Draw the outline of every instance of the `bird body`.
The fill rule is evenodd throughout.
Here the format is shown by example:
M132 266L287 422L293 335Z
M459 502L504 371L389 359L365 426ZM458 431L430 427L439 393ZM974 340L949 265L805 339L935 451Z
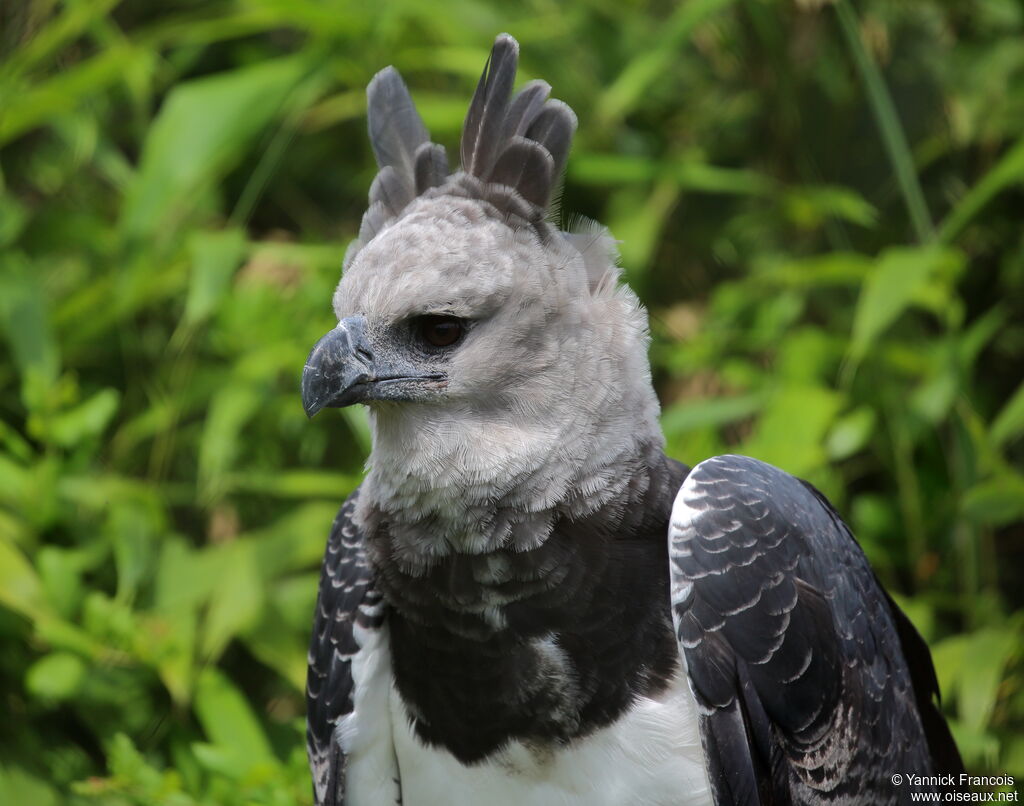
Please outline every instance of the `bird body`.
M459 171L449 175L444 149L432 143L397 72L387 67L368 87L370 136L380 168L357 241L350 247L333 303L338 325L313 348L303 374L303 402L310 417L324 407L367 404L374 443L365 481L340 510L328 540L311 644L308 686L308 749L317 804L752 804L897 802L907 794L890 787L888 769L928 773L955 768L960 761L933 699L938 691L926 646L877 583L852 536L824 498L803 482L753 459L718 456L691 469L665 457L649 366L647 316L632 291L620 283L613 240L598 226L562 233L547 221L549 204L568 154L576 116L535 81L511 97L519 45L499 35L465 120Z

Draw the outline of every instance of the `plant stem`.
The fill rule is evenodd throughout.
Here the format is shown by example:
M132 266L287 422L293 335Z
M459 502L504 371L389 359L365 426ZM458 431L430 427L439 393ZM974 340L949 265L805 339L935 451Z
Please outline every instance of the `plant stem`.
M935 231L916 172L912 156L892 100L880 71L861 41L857 16L847 0L838 0L835 5L840 25L868 95L870 105L908 210L917 239L921 243L931 242L935 237Z

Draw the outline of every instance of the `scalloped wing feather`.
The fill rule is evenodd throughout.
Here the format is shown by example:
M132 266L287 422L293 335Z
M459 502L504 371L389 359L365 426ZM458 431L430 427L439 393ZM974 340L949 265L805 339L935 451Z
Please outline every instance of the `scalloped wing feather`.
M891 769L952 773L947 760L957 754L941 746L945 740L922 723L922 700L931 703L935 678L917 670L932 668L925 645L904 640L894 605L881 589L856 541L823 496L809 485L769 465L747 457L719 456L697 465L682 485L673 508L669 537L672 615L681 649L702 714L702 732L717 803L893 803L904 794L890 784Z

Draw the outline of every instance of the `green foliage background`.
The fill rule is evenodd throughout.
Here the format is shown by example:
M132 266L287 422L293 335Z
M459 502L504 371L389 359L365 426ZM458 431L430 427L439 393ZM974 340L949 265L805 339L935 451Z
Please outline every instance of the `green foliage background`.
M651 309L655 369L670 454L691 463L724 451L747 452L808 478L824 489L854 528L875 567L932 644L955 734L971 770L1024 776L1022 658L1024 563L1024 6L1011 0L834 3L755 0L498 1L219 0L157 4L133 0L16 0L0 5L0 508L0 803L289 804L311 802L302 741L305 650L323 543L337 505L358 482L368 445L361 413L333 411L307 423L297 386L306 351L333 323L329 302L346 243L355 235L374 167L365 136L364 84L387 63L403 71L431 132L453 155L466 105L495 33L507 29L523 43L520 81L544 76L581 118L562 208L603 221L621 241L627 278Z

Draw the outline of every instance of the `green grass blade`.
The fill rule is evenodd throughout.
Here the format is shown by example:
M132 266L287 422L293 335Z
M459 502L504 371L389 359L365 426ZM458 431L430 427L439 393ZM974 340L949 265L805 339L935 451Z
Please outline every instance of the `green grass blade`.
M924 244L935 239L935 231L916 172L912 156L892 100L880 71L864 47L860 37L857 18L850 4L844 0L839 0L836 5L839 23L868 95L869 101L885 147L892 165L918 241Z
M1024 182L1024 138L1017 142L981 180L969 190L942 222L939 228L938 237L941 242L950 243L956 239L963 230L994 197L1011 185Z

